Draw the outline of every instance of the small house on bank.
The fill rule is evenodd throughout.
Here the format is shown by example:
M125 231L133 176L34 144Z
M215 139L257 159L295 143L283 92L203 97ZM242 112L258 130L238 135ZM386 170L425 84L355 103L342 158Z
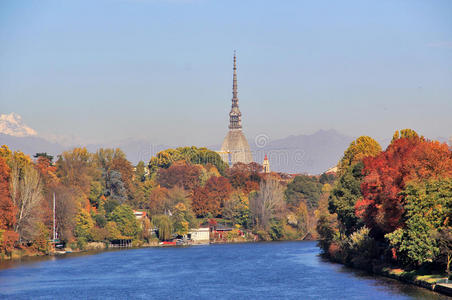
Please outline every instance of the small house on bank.
M192 229L188 232L187 237L188 239L193 241L193 243L198 244L208 244L210 241L210 229L207 227L199 227L201 228L193 229Z

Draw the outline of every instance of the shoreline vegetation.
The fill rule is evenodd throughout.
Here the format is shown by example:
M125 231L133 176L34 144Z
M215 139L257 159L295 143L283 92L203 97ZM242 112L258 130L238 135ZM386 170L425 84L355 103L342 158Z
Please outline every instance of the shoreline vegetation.
M331 261L375 274L393 278L448 295L452 294L451 274L452 248L451 214L452 210L452 152L448 145L428 140L408 128L400 132L396 131L390 144L384 151L373 138L363 136L351 143L338 165L337 178L326 203L319 205L324 207L318 220L319 245L322 250L322 255Z
M186 147L164 150L151 157L148 163L140 162L134 167L120 149L100 149L95 153L90 153L84 148L75 148L54 158L46 153L37 153L33 158L19 151L12 151L5 145L0 148L0 217L0 258L34 255L45 255L55 252L78 251L94 245L101 248L103 243L117 247L125 245L135 247L147 244L163 243L167 245L206 242L293 240L316 237L315 225L318 213L318 202L334 181L334 174L323 174L319 176L297 175L263 171L262 166L256 163L245 164L238 163L231 167L222 160L219 154L206 148Z
M38 153L32 158L19 151L12 151L6 146L0 147L0 259L81 251L91 248L119 247L168 246L202 243L215 243L298 240L317 240L323 256L332 261L376 274L394 278L450 295L447 281L451 279L452 245L451 217L452 205L452 150L445 144L428 140L408 128L395 133L389 146L385 150L372 138L365 136L360 137L351 143L336 168L320 175L289 174L273 172L267 174L258 163L228 165L223 162L219 154L206 148L186 147L164 150L151 157L148 163L140 162L134 167L120 149L100 149L95 153L90 153L83 147L64 152L55 159L46 153ZM55 194L55 209L52 208Z

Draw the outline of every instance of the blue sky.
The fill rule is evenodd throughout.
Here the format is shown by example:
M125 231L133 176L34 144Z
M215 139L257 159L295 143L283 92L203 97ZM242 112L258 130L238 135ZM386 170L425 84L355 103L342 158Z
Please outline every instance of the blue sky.
M0 4L0 113L17 112L37 133L77 136L87 141L107 141L128 138L146 138L156 143L209 145L221 143L227 129L231 95L233 50L237 49L238 61L239 98L245 132L249 138L262 133L274 139L294 134L308 134L321 129L334 129L352 136L369 135L379 139L390 137L395 129L412 128L429 137L452 136L452 1L224 1L190 0L9 1L3 0Z

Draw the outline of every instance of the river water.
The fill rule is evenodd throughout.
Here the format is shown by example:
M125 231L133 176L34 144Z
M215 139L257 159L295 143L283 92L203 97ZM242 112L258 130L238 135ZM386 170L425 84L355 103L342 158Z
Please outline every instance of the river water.
M147 299L339 299L447 299L447 297L390 279L372 276L324 261L318 256L319 249L314 242L273 242L263 243L212 245L175 248L153 248L110 251L95 254L71 255L65 257L25 260L18 262L3 262L0 266L0 299L128 299L134 298Z

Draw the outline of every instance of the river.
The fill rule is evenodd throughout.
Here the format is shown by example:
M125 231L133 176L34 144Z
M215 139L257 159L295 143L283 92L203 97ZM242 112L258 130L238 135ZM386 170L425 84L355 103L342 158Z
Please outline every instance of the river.
M172 248L149 248L68 255L64 257L26 260L0 263L0 299L129 299L133 298L146 299L295 299L447 299L447 297L417 287L381 277L373 276L322 260L315 242L271 242L259 243L213 245Z

